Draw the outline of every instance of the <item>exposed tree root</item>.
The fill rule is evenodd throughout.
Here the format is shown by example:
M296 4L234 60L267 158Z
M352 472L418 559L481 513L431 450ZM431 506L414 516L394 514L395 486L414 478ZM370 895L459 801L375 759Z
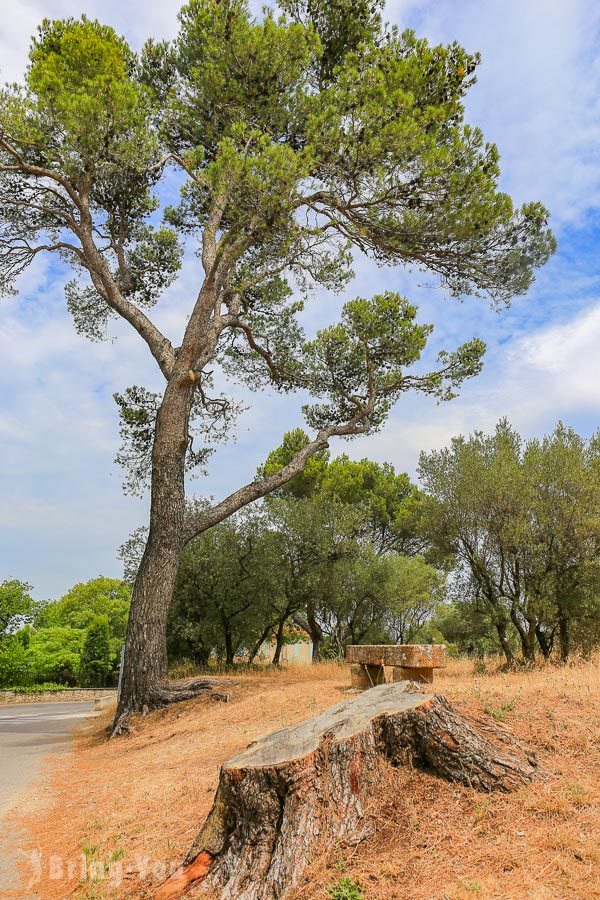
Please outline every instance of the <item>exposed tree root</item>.
M232 683L210 678L205 678L184 682L168 682L161 684L151 697L155 708L186 700L192 699L200 694L210 692L212 700L228 702L229 694L214 690L217 686L221 687L230 685Z
M163 708L172 704L192 699L202 694L209 693L211 700L225 702L229 701L229 693L215 690L216 686L220 688L231 686L232 682L211 678L203 678L190 681L175 681L162 683L148 693L146 700L141 709L118 706L110 737L116 737L130 730L130 720L137 715L144 716L157 709Z
M365 830L364 808L386 765L412 764L448 780L483 791L513 791L539 777L534 757L516 741L498 729L461 715L441 696L419 693L402 683L380 685L334 707L315 718L263 738L223 766L213 807L180 870L159 889L157 900L181 896L191 884L198 883L223 900L273 900L284 896L299 878L318 842L325 840L356 843Z

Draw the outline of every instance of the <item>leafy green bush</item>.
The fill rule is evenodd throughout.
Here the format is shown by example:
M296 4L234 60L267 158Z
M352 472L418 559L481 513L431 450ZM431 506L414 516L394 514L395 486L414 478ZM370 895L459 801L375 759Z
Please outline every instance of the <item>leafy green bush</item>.
M5 636L0 645L0 689L12 684L28 684L32 675L29 655L27 649L16 636Z
M49 682L65 684L73 686L77 684L81 653L84 636L84 632L65 626L55 626L46 628L35 628L30 634L29 655L31 675L31 681L40 683ZM19 679L13 676L12 683L18 683Z
M0 643L14 633L19 626L25 624L31 617L33 606L33 602L29 592L31 588L28 584L15 580L10 580L0 583Z
M84 583L79 583L69 590L61 599L45 604L38 616L36 624L39 628L55 626L69 627L83 631L87 630L98 616L103 616L108 619L111 638L124 639L132 590L131 586L119 579L99 577Z
M98 687L104 687L112 667L113 655L111 651L109 624L108 618L104 616L98 616L90 625L87 631L81 656L79 674L81 684L85 686Z
M328 884L327 889L331 900L361 900L365 897L364 890L360 883L356 880L350 877L343 877L336 881Z
M83 684L103 686L115 679L125 632L132 588L121 580L100 577L83 584L77 584L59 600L35 604L29 594L29 586L18 581L8 581L0 584L0 688L8 689L28 687L39 683L75 686L80 683L80 674L83 673ZM82 662L85 640L90 640L89 629L96 629L94 641L101 643L95 650L90 646L91 656ZM97 623L100 617L105 624L101 626L99 636ZM108 651L106 644L106 625L108 629Z

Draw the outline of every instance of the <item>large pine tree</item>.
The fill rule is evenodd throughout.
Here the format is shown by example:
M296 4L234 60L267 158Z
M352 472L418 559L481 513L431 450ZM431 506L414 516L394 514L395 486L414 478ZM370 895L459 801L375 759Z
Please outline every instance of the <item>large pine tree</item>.
M24 85L5 88L0 97L0 270L5 291L40 252L55 253L74 270L66 298L78 330L92 338L102 337L110 317L123 317L146 343L165 380L162 396L136 385L118 396L126 441L120 457L129 464L134 485L150 472L151 510L147 544L135 585L127 636L124 679L117 720L178 696L165 685L167 616L181 550L190 539L290 479L335 436L367 434L380 426L400 393L413 389L447 398L463 380L479 372L484 345L476 339L441 357L438 371L411 375L432 327L416 323L416 308L394 292L348 301L338 322L307 340L298 319L304 297L315 285L338 290L352 278L351 255L357 250L384 266L414 266L435 274L451 295L478 294L500 303L527 291L534 271L555 249L545 209L536 202L517 209L498 187L498 152L464 121L463 98L472 84L478 59L456 44L438 47L383 25L377 0L281 0L282 13L253 18L245 0L193 0L181 10L179 34L172 44L148 42L139 59L111 28L86 19L43 22L33 43ZM317 401L304 409L312 437L281 470L242 486L223 501L192 516L185 514L185 468L203 462L206 450L192 451L190 436L195 422L205 436L226 429L232 409L230 398L212 396L211 373L219 364L233 381L309 392ZM198 280L183 338L177 347L154 325L149 312L179 273L184 239L197 246ZM183 181L180 203L159 213L162 182L174 166Z

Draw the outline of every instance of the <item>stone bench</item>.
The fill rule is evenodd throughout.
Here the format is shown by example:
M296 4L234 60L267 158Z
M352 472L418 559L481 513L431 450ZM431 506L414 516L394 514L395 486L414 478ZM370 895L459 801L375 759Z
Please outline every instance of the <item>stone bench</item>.
M433 683L434 668L444 668L446 664L445 645L412 645L348 645L346 652L346 661L351 667L351 688L362 690L387 682L385 667L392 668L392 682L411 681L422 683Z

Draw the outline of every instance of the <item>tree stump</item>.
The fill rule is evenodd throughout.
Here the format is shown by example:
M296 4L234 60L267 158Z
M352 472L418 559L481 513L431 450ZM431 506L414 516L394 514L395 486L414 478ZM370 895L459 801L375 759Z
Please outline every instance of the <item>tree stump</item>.
M514 740L494 726L483 725L460 714L440 695L416 693L405 684L383 684L342 702L314 718L261 739L223 765L212 810L190 850L182 868L163 885L156 896L160 900L181 896L190 885L202 881L202 887L223 900L271 900L283 897L309 863L313 851L322 840L356 842L365 826L364 810L372 789L388 765L409 763L448 780L483 791L512 791L532 781L537 776L536 761Z

